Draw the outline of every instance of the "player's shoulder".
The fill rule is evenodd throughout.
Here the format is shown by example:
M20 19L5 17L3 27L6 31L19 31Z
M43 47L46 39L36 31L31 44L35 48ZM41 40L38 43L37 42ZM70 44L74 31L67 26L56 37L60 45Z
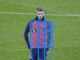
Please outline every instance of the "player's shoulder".
M50 20L46 20L44 21L50 23L48 22L52 23L50 22L54 23L54 21Z
M34 21L35 21L35 19L31 19L28 23L30 23Z

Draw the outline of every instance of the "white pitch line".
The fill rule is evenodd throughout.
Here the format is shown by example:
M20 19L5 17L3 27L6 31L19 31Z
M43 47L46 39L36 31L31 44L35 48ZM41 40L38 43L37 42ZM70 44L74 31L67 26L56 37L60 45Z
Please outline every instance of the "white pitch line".
M23 13L11 12L0 12L0 14L14 14L25 15L36 15L33 13Z
M49 16L79 16L80 18L80 14L46 14Z
M34 13L23 13L11 12L0 12L0 14L12 14L23 15L37 15ZM46 14L49 16L76 16L80 17L80 15L78 14Z

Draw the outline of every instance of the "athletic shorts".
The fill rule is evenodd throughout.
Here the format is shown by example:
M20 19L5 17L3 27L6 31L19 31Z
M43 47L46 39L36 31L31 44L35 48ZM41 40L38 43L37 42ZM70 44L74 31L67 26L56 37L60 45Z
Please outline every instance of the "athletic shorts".
M45 50L45 56L44 54L44 49L39 49L39 59L38 56L38 49L37 48L33 48L32 51L30 49L30 54L29 59L32 60L44 60L44 55L45 57L45 60L46 60L47 52L47 50Z

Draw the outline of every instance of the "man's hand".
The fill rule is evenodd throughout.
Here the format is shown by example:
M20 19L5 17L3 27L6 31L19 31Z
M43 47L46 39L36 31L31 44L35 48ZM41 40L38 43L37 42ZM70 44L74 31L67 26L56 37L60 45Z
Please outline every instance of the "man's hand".
M49 52L51 51L47 51L47 54L51 53Z

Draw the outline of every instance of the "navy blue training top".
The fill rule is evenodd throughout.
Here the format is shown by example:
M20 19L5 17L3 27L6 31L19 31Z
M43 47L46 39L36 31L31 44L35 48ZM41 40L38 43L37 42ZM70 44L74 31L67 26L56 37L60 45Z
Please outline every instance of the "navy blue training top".
M38 18L36 16L36 18L29 21L24 32L24 37L26 41L28 47L30 50L30 45L28 37L29 27L30 22L35 21L37 20L38 22ZM43 17L42 22L44 19ZM48 48L47 50L49 50Z

